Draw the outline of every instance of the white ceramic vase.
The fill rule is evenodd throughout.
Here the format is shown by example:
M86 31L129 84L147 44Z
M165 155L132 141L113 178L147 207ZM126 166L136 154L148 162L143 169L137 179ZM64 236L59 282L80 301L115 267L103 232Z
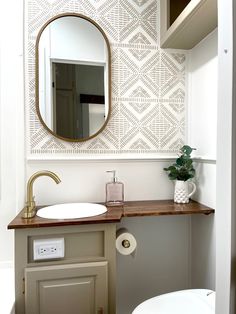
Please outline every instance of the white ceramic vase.
M177 203L189 203L189 198L194 194L196 190L196 186L193 182L189 181L183 181L177 180L175 181L174 198L174 202ZM189 190L190 185L192 187L192 191L190 193Z

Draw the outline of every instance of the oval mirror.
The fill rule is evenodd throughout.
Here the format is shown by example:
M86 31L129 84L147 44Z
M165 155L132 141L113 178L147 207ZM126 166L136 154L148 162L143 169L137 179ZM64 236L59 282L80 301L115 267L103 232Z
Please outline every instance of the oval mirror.
M110 48L108 40L100 26L90 19L84 16L76 14L63 14L55 17L46 23L40 31L36 43L36 109L40 120L46 129L55 136L68 141L85 141L95 136L103 130L108 121L110 114Z

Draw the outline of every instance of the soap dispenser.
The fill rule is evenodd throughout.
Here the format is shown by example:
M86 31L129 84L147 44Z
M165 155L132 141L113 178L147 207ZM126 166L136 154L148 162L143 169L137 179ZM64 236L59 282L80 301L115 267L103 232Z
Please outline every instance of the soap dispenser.
M108 173L113 173L112 180L106 184L106 205L111 206L116 206L123 205L124 203L124 184L121 182L119 182L117 181L116 172L115 170L109 170Z

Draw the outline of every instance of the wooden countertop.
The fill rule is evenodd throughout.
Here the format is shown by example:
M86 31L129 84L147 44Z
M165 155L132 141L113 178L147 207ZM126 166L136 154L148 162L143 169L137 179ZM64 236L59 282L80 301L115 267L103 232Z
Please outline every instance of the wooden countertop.
M118 223L124 217L152 216L167 215L199 214L203 214L208 215L215 212L214 210L206 206L194 201L190 201L190 203L186 204L177 204L172 201L174 200L155 200L151 201L131 201L125 202L123 206L108 207L108 211L104 214L97 216L78 219L49 219L41 218L37 216L31 219L25 219L21 218L22 211L12 220L8 226L8 229L32 228L51 227L61 226L76 225L88 224L109 223Z

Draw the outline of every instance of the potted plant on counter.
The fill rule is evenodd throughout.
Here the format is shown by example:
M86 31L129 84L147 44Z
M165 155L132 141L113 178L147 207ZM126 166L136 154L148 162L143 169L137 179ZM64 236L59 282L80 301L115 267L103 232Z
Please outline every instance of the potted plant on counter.
M193 166L193 161L191 157L191 154L194 149L187 145L184 145L180 150L179 155L174 164L164 169L168 174L169 179L175 181L174 200L174 202L179 203L187 203L189 202L189 198L194 194L196 190L196 185L192 182L188 180L194 178L195 174L195 170ZM192 186L192 190L189 194L189 186Z

